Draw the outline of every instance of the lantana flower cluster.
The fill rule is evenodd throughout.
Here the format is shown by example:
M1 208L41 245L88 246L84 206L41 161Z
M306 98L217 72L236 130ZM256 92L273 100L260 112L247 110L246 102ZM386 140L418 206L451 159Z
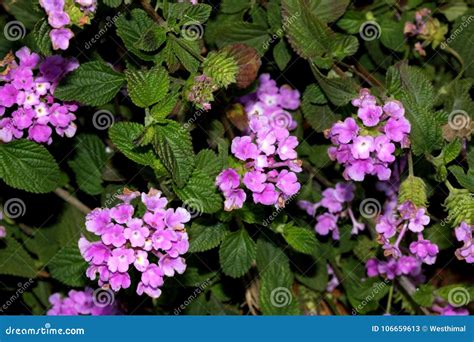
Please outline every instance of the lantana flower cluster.
M389 167L395 160L394 152L398 143L403 148L409 147L409 140L408 135L411 129L410 123L405 117L405 110L401 102L394 100L390 100L378 106L376 97L371 94L370 90L364 88L360 90L359 97L352 100L352 105L358 108L357 117L350 117L336 123L330 129L325 132L335 146L330 147L328 151L329 157L345 167L343 175L346 180L363 181L366 175L376 175L379 180L388 180L392 174Z
M404 34L408 37L413 37L421 41L417 41L414 46L415 51L421 56L426 56L425 48L431 44L434 49L439 45L443 46L443 42L445 39L445 35L448 31L447 25L442 25L438 19L431 17L431 10L427 8L422 8L415 13L415 22L406 22L404 28Z
M48 18L48 23L52 28L49 34L52 44L54 50L67 50L69 46L69 42L72 37L74 37L74 34L70 28L72 24L76 24L80 26L89 23L91 14L95 12L97 4L97 0L40 0L40 6L46 11Z
M306 210L307 214L316 218L315 231L322 236L327 236L331 231L332 239L339 240L340 236L339 227L339 221L349 217L352 223L352 234L356 234L364 229L365 227L363 223L357 221L352 210L350 203L354 198L355 187L353 183L339 183L333 188L327 188L322 193L322 198L318 203L313 203L306 201L299 201L298 204L301 209Z
M383 246L385 256L390 257L387 262L371 259L366 263L367 271L369 276L377 276L383 274L389 279L402 275L410 275L415 277L421 274L421 264L424 263L430 265L434 264L439 250L438 246L423 236L423 231L430 221L425 208L416 206L410 201L406 201L395 209L387 211L379 217L376 226L376 230L379 234L379 241ZM409 232L416 234L417 240L411 242L405 252L402 248L402 242Z
M121 313L115 302L107 303L100 303L95 299L94 290L90 288L85 288L84 291L72 290L69 291L67 296L63 297L61 293L54 293L49 298L49 302L52 306L46 314L51 316L62 315L74 316L79 315L117 315Z
M457 240L464 243L464 245L456 250L455 255L460 260L464 260L468 263L474 263L474 241L473 237L474 225L470 225L465 222L461 222L461 223L455 230L455 235Z
M287 86L278 87L275 81L267 73L260 76L260 83L256 92L246 96L242 100L248 119L248 127L245 135L234 138L231 145L231 152L237 160L235 167L224 170L218 176L216 180L217 185L223 193L225 198L225 210L229 211L242 207L247 197L244 187L252 192L253 201L257 204L283 206L287 200L298 192L300 187L296 174L302 171L301 162L297 158L296 148L298 144L297 137L290 135L290 131L296 128L297 124L288 110L296 110L300 104L300 93Z
M77 118L74 114L78 107L75 103L64 103L54 98L54 91L60 80L64 75L78 67L79 63L74 59L67 59L57 55L50 56L42 60L39 55L30 51L26 46L15 52L18 62L12 57L11 61L6 67L6 72L0 76L0 117L0 141L7 142L21 138L27 133L27 138L36 142L51 144L53 128L59 136L73 137L77 129L73 121Z
M189 212L183 208L167 208L168 199L161 196L161 192L152 188L148 193L143 193L127 190L121 195L117 196L122 202L111 208L97 208L86 216L86 229L100 237L99 241L90 242L82 236L79 242L79 247L82 255L89 264L86 274L91 280L95 280L97 276L99 285L105 287L109 286L115 291L130 287L131 283L130 271L134 268L141 273L141 279L137 286L136 291L139 295L146 294L153 298L158 298L161 294L160 288L164 282L164 276L172 277L177 273L182 274L186 268L185 259L180 256L187 252L189 247L188 238L184 224L191 219ZM137 212L131 202L138 202L138 206L144 206L144 214Z

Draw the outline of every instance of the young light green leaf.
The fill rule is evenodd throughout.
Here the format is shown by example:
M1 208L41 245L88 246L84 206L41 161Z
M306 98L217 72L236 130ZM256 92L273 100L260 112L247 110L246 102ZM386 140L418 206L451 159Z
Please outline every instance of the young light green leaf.
M169 87L169 78L165 69L161 67L155 67L149 70L126 70L125 73L127 81L127 87L131 98L135 105L144 108L151 106L164 98L168 91Z

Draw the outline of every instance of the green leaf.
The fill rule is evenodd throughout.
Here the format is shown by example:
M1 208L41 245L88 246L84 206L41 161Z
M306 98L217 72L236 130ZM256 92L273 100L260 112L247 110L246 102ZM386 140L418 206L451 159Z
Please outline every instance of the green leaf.
M275 60L275 62L280 70L284 70L290 61L292 57L291 53L288 46L282 38L275 46L273 49L273 56Z
M367 262L370 258L375 258L376 256L379 245L377 242L364 235L357 239L357 243L353 250L357 258L363 262Z
M208 176L214 180L217 175L222 171L223 167L222 162L216 154L212 150L208 149L204 149L199 152L196 157L195 168L201 171Z
M28 278L35 278L37 272L34 268L35 262L19 242L12 237L7 236L0 243L0 274L5 275L10 275Z
M468 43L472 38L474 34L474 27L471 23L472 17L474 14L474 12L471 8L467 13L456 20L451 30L453 38L447 40L445 44L456 51L460 55L463 60L466 67L465 76L470 77L474 77L474 64L470 62L474 59L474 49L472 49L472 44ZM460 70L462 66L458 66L458 70ZM441 46L443 49L443 44ZM455 64L459 65L458 63Z
M290 269L288 258L282 250L269 242L259 239L257 243L257 265L260 275L260 294L259 298L261 311L265 315L295 315L299 314L299 310L297 301L292 291L293 276Z
M60 170L55 160L45 147L28 140L21 139L5 144L0 144L0 177L11 187L35 193L46 193L51 191L58 187L60 176Z
M131 17L129 21L124 14L120 16L115 23L117 29L117 33L124 43L126 48L131 52L140 58L146 61L150 61L154 60L155 56L142 52L141 49L151 50L156 49L159 47L162 37L160 31L156 29L157 24L148 16L146 12L140 9L133 9L131 12ZM153 39L158 39L155 44L146 47L143 42L148 42L149 45Z
M461 166L457 165L453 165L448 168L451 173L453 174L460 185L465 188L472 192L474 192L474 169L469 169L467 173L466 174L464 170Z
M77 136L76 151L76 157L68 162L69 165L76 175L76 181L80 189L90 195L98 195L103 191L102 182L102 171L108 158L105 149L105 145L98 136L87 134Z
M78 101L85 105L98 106L102 105L110 101L118 92L124 83L125 80L122 74L115 71L106 63L97 61L83 63L80 67L67 76L65 80L56 88L54 96L64 101Z
M301 107L304 117L314 130L321 132L330 127L341 118L341 115L335 114L327 104L327 99L321 88L318 84L310 84L305 91L302 98Z
M77 245L70 245L72 246L67 246L61 249L51 261L48 266L51 275L54 279L58 280L68 286L77 287L83 287L87 282L85 274L88 265L81 255Z
M129 159L141 165L151 166L154 167L157 163L162 167L161 163L157 159L151 147L144 146L140 146L135 142L142 136L146 127L138 123L130 122L120 122L113 125L109 130L109 137L119 150Z
M171 93L173 94L168 94L164 99L160 101L155 105L152 108L150 112L152 118L157 121L160 121L166 118L173 110L178 102L179 97L180 93Z
M236 82L236 76L239 68L235 59L228 53L224 51L217 52L210 52L206 58L202 66L204 74L212 78L213 82L220 87L226 87L231 84Z
M230 14L240 12L246 9L250 8L251 0L222 0L220 9L223 13L227 13Z
M421 286L417 288L415 293L412 296L413 300L419 305L425 307L431 307L433 304L435 298L434 295L435 286L428 284L422 284Z
M178 188L182 188L191 175L194 166L195 160L191 139L189 132L178 123L170 120L166 120L166 124L158 124L154 125L155 135L153 143L154 148L159 157L161 162L172 177Z
M198 252L203 252L214 248L221 244L223 240L229 232L227 225L222 223L218 223L214 225L204 225L197 223L193 223L187 230L189 237L189 244L190 242L189 252L193 253Z
M424 230L424 234L426 234L426 239L430 240L433 243L437 245L440 250L451 248L453 243L452 230L450 227L444 224L443 225L439 224L435 224Z
M169 87L169 78L165 69L161 67L156 67L149 70L126 70L127 87L131 98L135 105L144 108L151 106L164 98L168 91Z
M220 263L223 271L225 274L234 278L238 278L244 275L250 268L252 263L255 259L256 255L256 245L245 229L242 228L238 231L227 234L222 243L219 250Z
M432 84L421 69L409 66L404 63L398 63L394 67L390 67L387 73L387 82L389 92L397 99L403 103L406 111L407 117L411 124L410 140L412 144L412 148L415 155L419 155L425 153L429 153L434 150L442 147L441 123L433 113L432 109L435 95Z
M313 67L313 72L318 83L325 95L333 104L337 106L341 106L346 104L356 97L356 93L354 85L350 79L334 78L330 78L322 74L317 68Z
M436 290L435 294L448 301L452 305L458 305L465 306L474 301L474 287L470 284L452 284L450 285L444 286Z
M234 43L245 44L257 50L260 56L264 55L268 47L268 42L270 38L268 31L268 27L266 22L246 22L239 19L237 20L231 20L222 22L220 21L208 24L208 31L215 35L216 45L220 48Z
M283 236L289 245L299 252L310 255L313 255L317 247L316 242L316 238L314 232L304 228L296 227L289 225L285 225L283 232Z
M215 178L211 177L207 174L200 170L196 169L187 183L182 188L174 187L174 191L192 213L198 214L205 213L214 213L218 211L222 208L222 197L217 191L215 184Z
M115 8L121 5L122 4L122 0L103 0L104 4L110 7Z
M388 48L399 52L403 52L406 47L405 44L405 37L403 33L404 25L404 21L397 21L390 16L385 16L381 18L380 27L380 40L382 44Z
M349 10L342 16L342 18L337 21L337 26L349 33L352 34L358 34L362 24L367 20L365 14L361 12Z
M200 55L199 44L195 41L187 40L183 38L176 38L168 41L172 51L181 64L183 65L185 69L192 73L196 73L198 70L200 62L194 55ZM193 53L189 52L192 51Z
M36 23L35 27L33 31L33 37L36 45L38 49L41 54L47 56L52 54L51 46L51 40L49 36L49 33L51 29L46 19L42 19Z
M198 23L202 24L206 22L208 19L210 15L212 10L212 6L205 4L200 3L189 7L184 11L184 15L183 15L185 23L191 21L194 23Z

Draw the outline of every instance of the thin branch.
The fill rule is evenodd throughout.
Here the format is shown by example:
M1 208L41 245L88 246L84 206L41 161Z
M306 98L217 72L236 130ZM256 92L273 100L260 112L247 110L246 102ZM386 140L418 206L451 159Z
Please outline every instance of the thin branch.
M92 210L75 197L74 197L67 191L61 188L57 188L54 192L54 193L65 201L73 206L82 212L82 213L87 214Z
M140 0L140 3L143 8L154 20L156 22L161 25L162 24L165 22L161 17L151 5L149 1L150 0Z

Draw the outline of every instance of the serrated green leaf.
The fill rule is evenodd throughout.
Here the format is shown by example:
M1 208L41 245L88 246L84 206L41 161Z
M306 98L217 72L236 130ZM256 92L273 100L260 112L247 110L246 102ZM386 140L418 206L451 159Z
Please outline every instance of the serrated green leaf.
M280 70L284 70L290 61L292 56L288 46L287 46L286 42L282 39L274 46L273 51L273 57L275 60L275 62Z
M76 175L76 181L80 189L90 195L98 195L103 191L102 182L102 172L107 160L107 156L104 143L96 135L84 134L77 137L76 150L76 157L68 162L69 165Z
M165 69L161 67L156 67L149 70L126 70L127 87L131 98L135 105L144 108L151 106L164 98L168 91L169 87L169 78Z
M165 124L158 124L154 125L155 135L153 142L153 146L161 162L172 177L178 188L183 187L191 175L194 166L195 160L191 139L189 132L178 123L170 120L166 120Z
M223 13L229 13L229 14L243 11L244 10L250 8L251 0L223 0L220 8Z
M380 22L380 40L382 44L386 47L395 51L402 52L405 48L405 37L403 33L404 25L404 21L397 21L390 16L383 16Z
M66 285L74 287L83 287L87 282L85 275L86 270L88 266L87 262L83 259L77 246L75 245L71 245L60 249L53 259L50 262L48 266L51 275L54 279L58 280Z
M197 41L188 40L181 38L176 38L168 41L168 46L169 44L173 53L186 70L192 73L196 73L198 70L200 62L194 55L200 55L199 46ZM193 53L189 52L193 50Z
M316 242L316 238L314 232L304 228L296 227L290 225L286 225L283 230L283 236L289 245L293 248L299 252L310 255L313 255L317 247Z
M154 120L160 121L166 118L173 110L178 102L179 97L179 93L174 93L172 94L168 94L164 99L160 101L155 105L152 108L150 112L151 116Z
M341 106L347 104L352 98L356 97L356 93L354 85L350 79L334 78L330 78L322 74L317 68L313 67L313 72L318 83L325 95L333 104L337 106Z
M140 48L143 48L143 41L149 38L149 34L155 32L154 28L157 24L148 16L146 12L140 9L133 9L131 12L131 18L128 20L125 15L120 16L115 23L117 29L117 33L124 43L126 48L131 52L140 58L146 61L154 60L154 55L148 54L141 51ZM156 44L156 48L160 44Z
M105 3L104 4L110 7L115 8L121 5L122 4L122 0L101 0Z
M121 73L115 71L106 63L98 61L83 63L80 67L67 76L55 90L55 97L65 101L77 101L85 105L98 106L102 105L110 101L118 92L124 83L125 79Z
M202 24L206 22L208 19L210 15L212 10L212 6L207 4L199 3L192 6L189 6L184 12L182 21L185 23L191 21L194 23L198 23Z
M451 173L453 174L460 185L465 188L472 192L474 192L474 170L470 169L469 169L466 174L464 170L461 166L457 165L453 165L448 168Z
M442 147L441 123L437 119L432 110L434 102L434 92L432 84L424 74L421 69L409 66L404 63L400 63L393 67L390 67L387 73L387 80L389 92L402 102L405 108L407 117L411 124L410 140L412 145L412 149L415 155L419 155L423 153L429 153L434 150Z
M376 256L379 245L377 242L371 239L366 236L361 236L361 237L357 239L357 243L353 251L357 258L363 262L367 262L370 258L375 258Z
M51 46L51 40L49 36L49 33L51 29L46 19L43 19L36 23L33 33L33 37L36 45L38 49L41 54L47 56L52 54Z
M207 174L200 170L196 169L186 184L182 188L174 187L174 190L178 197L183 201L190 211L197 213L214 213L218 211L222 208L222 200L221 196L217 191L215 184L215 178L211 177Z
M218 223L214 225L202 225L198 223L193 223L187 230L189 237L189 252L193 253L196 252L203 252L214 248L218 246L229 232L227 225L222 223Z
M241 228L240 230L226 235L220 247L219 252L220 263L223 271L225 274L234 278L238 278L244 275L250 268L252 263L255 259L256 255L256 245L245 229Z
M51 191L58 187L60 176L60 171L58 166L53 157L46 148L31 141L22 139L11 142L7 144L0 144L0 177L11 187L35 193L46 193Z
M141 165L143 165L155 167L157 163L163 167L156 157L151 147L137 145L136 141L141 137L145 130L144 126L138 123L130 122L121 122L113 125L109 130L109 137L119 150L129 159Z
M7 236L0 243L0 274L5 275L10 275L28 278L34 278L37 272L34 268L35 262L19 242L12 237Z
M231 55L224 51L217 52L210 52L206 58L202 65L204 74L212 78L213 82L220 87L226 87L231 84L236 82L236 76L239 68L235 59Z
M290 269L288 258L282 250L269 242L259 239L257 243L257 266L260 276L260 288L259 295L260 307L264 315L295 315L299 314L299 310L297 301L292 291L293 276Z
M213 179L222 171L223 167L222 162L219 158L213 151L208 149L204 149L199 152L196 157L196 161L195 166L196 170L200 170L201 171L212 179Z
M412 296L413 300L419 305L425 307L431 307L433 304L435 298L434 295L434 291L435 289L433 285L427 284L423 284L421 285L416 290L416 291Z

